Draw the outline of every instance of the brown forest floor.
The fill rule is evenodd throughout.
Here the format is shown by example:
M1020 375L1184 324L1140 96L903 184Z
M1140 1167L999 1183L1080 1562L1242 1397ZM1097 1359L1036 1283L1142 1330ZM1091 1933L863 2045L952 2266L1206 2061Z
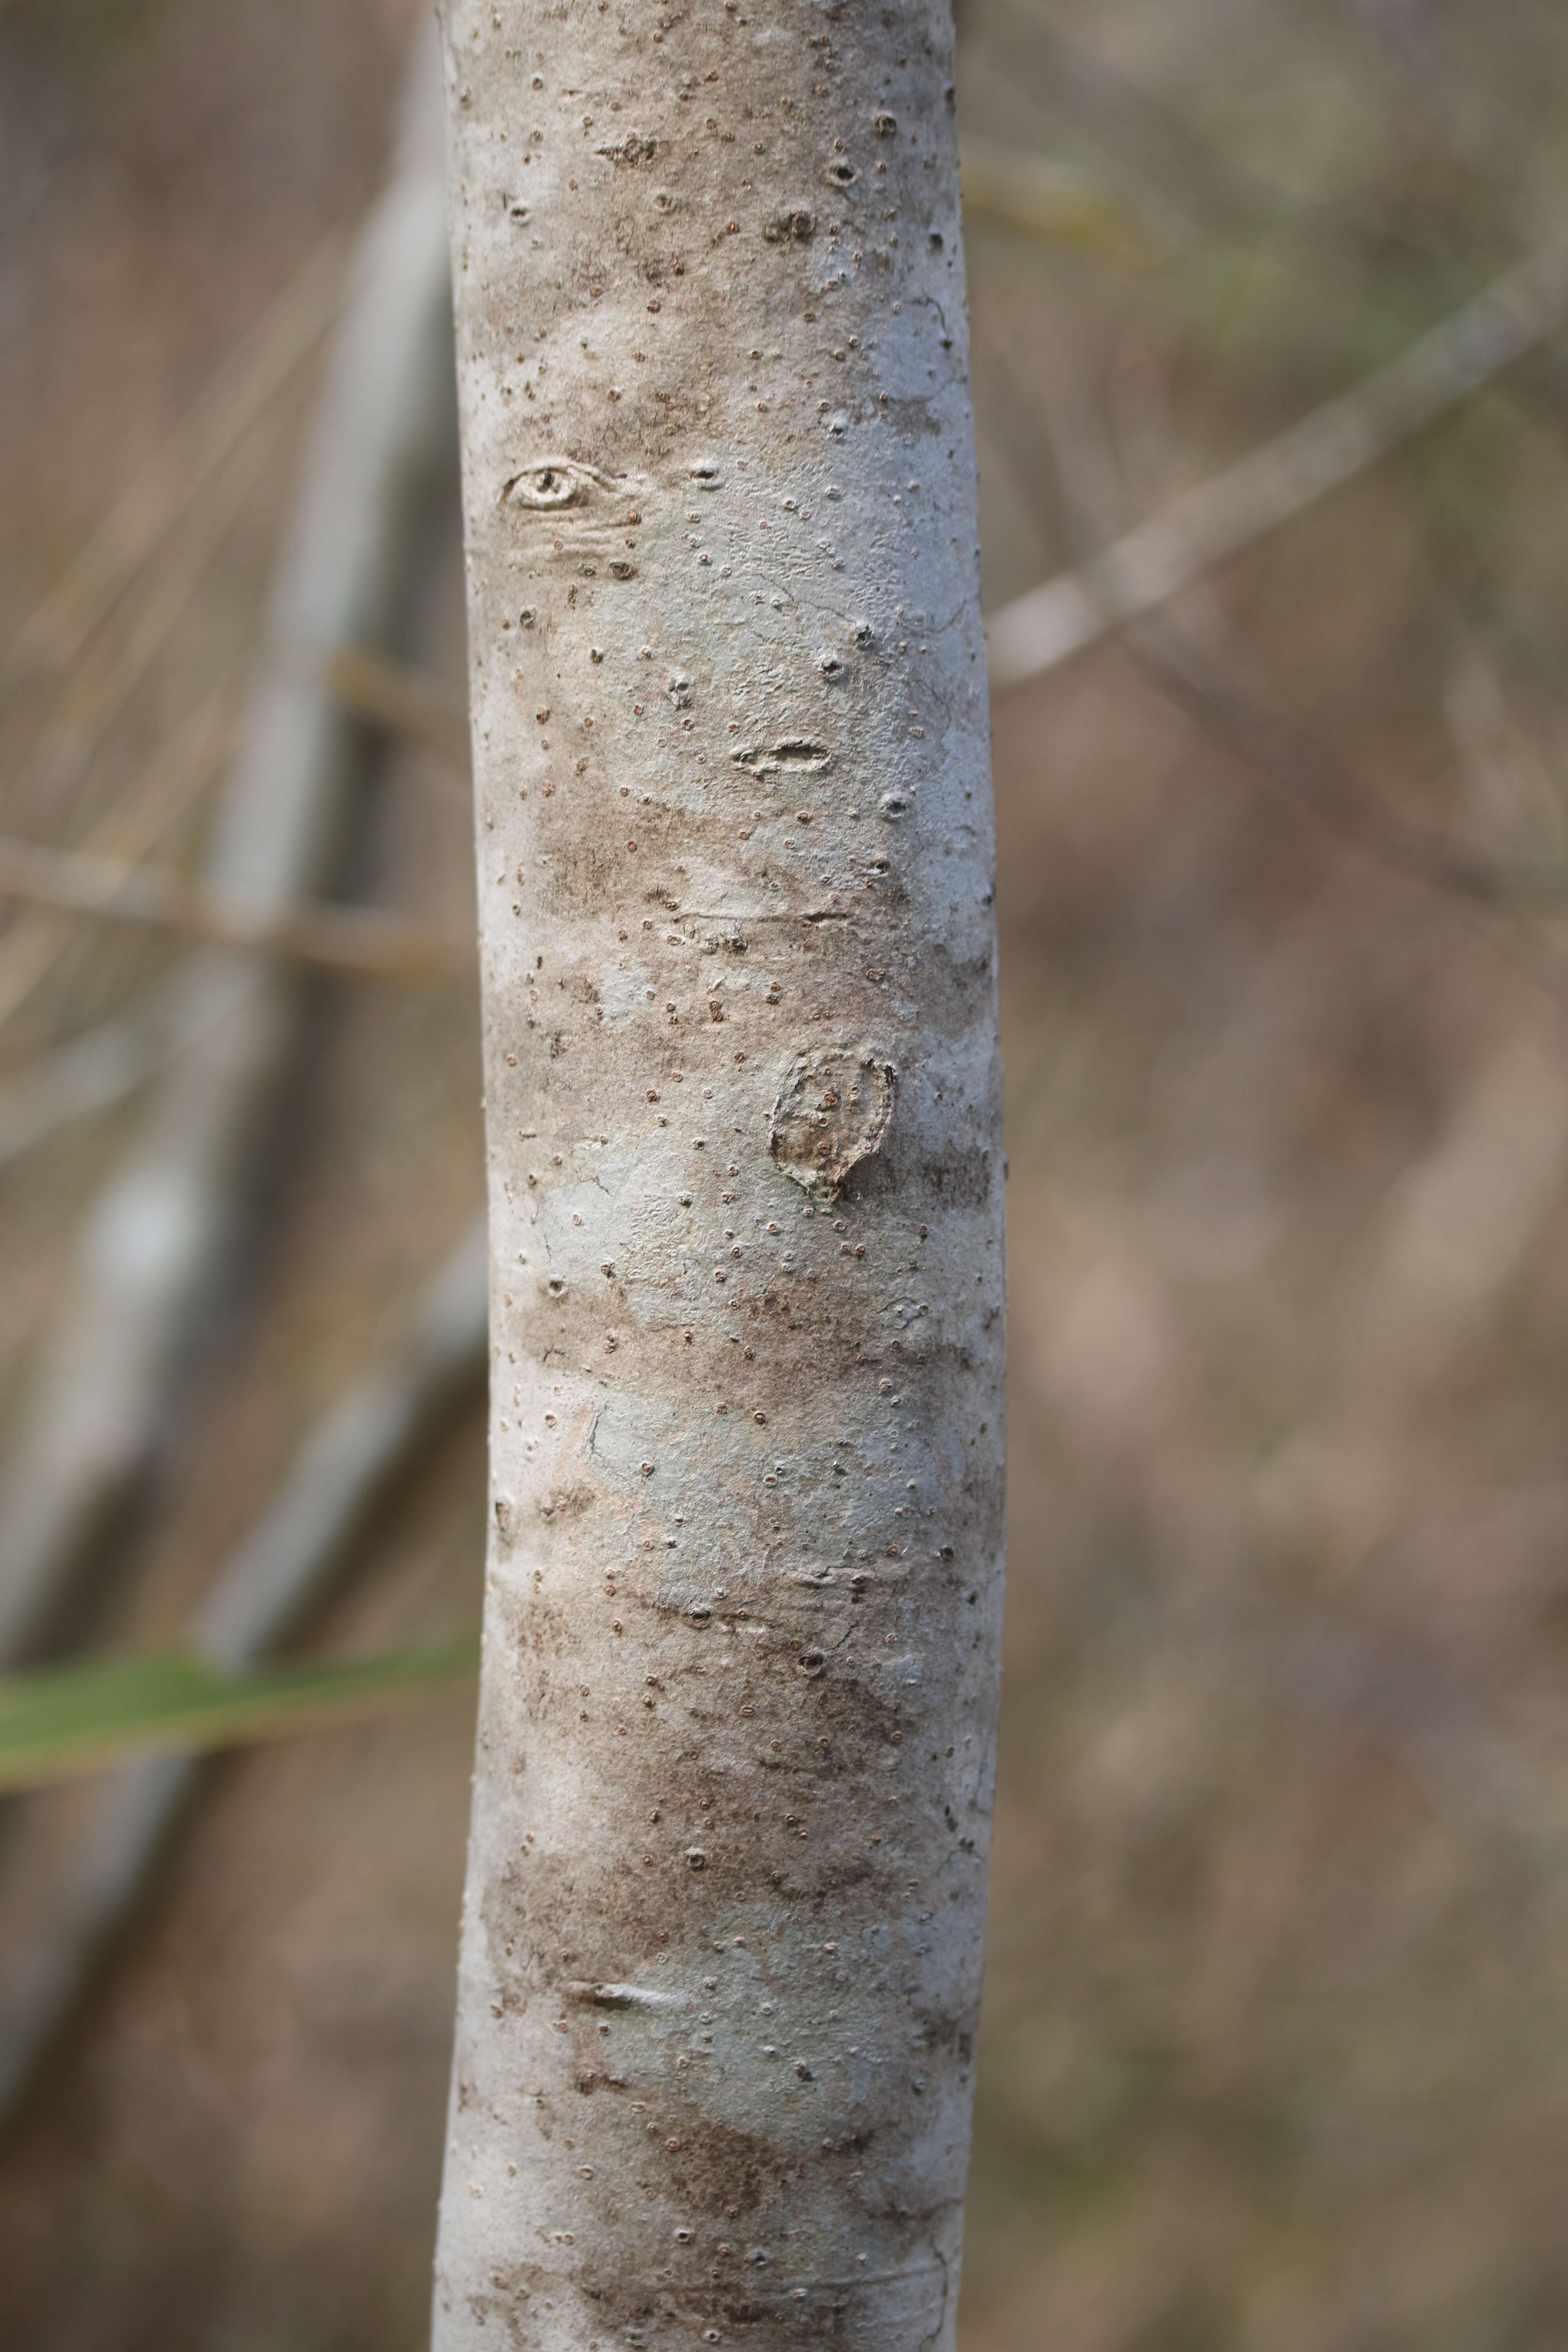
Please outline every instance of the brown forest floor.
M1534 2352L1568 2342L1568 2001L1563 1928L1568 1809L1568 982L1552 926L1470 909L1334 838L1163 698L1133 652L1105 646L996 709L1010 1173L1011 1586L993 1925L963 2320L965 2352ZM415 2352L422 2338L441 2137L471 1721L458 1696L381 1725L311 1736L233 1761L25 2132L0 2153L0 2343L17 2352ZM1012 9L979 0L963 22L964 125L1115 171L1187 257L1146 288L994 231L970 240L988 596L996 603L1073 559L1050 455L1092 406L1118 454L1120 520L1132 520L1356 375L1510 257L1504 200L1365 30L1372 7L1188 0ZM9 633L315 238L374 193L409 16L405 0L14 0L0 15L0 637ZM1539 857L1563 852L1568 396L1544 360L1190 597L1182 619L1353 761L1360 785ZM309 1421L364 1363L479 1199L479 1082L472 994L329 986L258 1259L153 1538L129 1631L165 1634L261 1506ZM479 1596L483 1432L472 1415L387 1519L321 1643L363 1649L469 1620ZM60 1289L76 1217L135 1119L134 1109L71 1132L0 1177L0 1414L14 1403ZM243 666L295 442L248 501L104 775ZM359 882L368 896L459 927L471 919L467 806L438 766L409 755L390 765ZM1549 10L1426 11L1457 37L1475 140L1526 153L1564 64ZM90 946L0 1039L0 1075L109 999L147 952ZM8 1847L0 1939L22 1933L29 1894L82 1799L35 1805ZM431 589L424 658L456 680L462 671L456 544ZM49 837L48 795L0 819Z

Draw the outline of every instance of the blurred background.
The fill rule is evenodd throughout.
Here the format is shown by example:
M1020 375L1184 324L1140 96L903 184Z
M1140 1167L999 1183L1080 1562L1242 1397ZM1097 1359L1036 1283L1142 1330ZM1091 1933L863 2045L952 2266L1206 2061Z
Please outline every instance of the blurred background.
M961 2329L966 2352L1536 2352L1568 2342L1568 18L1550 0L963 0L958 22L986 602L993 616L1010 1189L1010 1596L987 1997ZM481 1196L456 475L439 449L398 542L405 590L358 666L288 640L272 583L330 381L353 243L393 166L408 0L5 0L0 5L0 1533L47 1550L30 1465L114 1451L50 1423L49 1368L147 1315L171 1253L145 1220L133 1282L106 1286L104 1202L129 1170L200 1174L223 1235L136 1375L160 1409L94 1522L55 1550L76 1579L59 1610L16 1632L8 1664L88 1647L166 1648L377 1367L408 1385L406 1327ZM87 1898L79 1862L105 1804L91 1778L0 1803L0 2336L10 2352L416 2352L426 2324L471 1736L471 1685L235 1755L185 1790L186 1832L141 1882L139 1922L48 2037L37 1957L83 1957L116 1899ZM478 1616L485 1508L480 1395L459 1345L441 1378L393 1416L347 1509L303 1513L314 1578L245 1655L404 1653ZM193 930L223 938L235 812L258 680L331 706L332 818L311 835L308 896L384 910L372 938L331 917L218 1150L191 1107ZM157 902L140 929L101 912L146 868Z

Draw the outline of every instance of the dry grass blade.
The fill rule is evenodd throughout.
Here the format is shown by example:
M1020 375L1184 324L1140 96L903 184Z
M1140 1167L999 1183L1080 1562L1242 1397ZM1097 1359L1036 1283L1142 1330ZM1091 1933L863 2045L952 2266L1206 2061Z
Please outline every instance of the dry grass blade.
M273 1655L301 1634L336 1590L346 1562L372 1520L484 1380L488 1335L488 1244L482 1218L471 1228L426 1288L405 1333L379 1370L343 1398L313 1432L268 1511L218 1577L190 1633L195 1654L232 1672ZM121 1770L109 1783L82 1843L67 1859L49 1912L0 1986L0 2128L12 2122L44 2059L74 2016L102 1960L136 1912L162 1855L205 1782L199 1759L160 1757Z
M372 909L319 905L276 911L215 892L166 867L59 851L0 836L0 896L72 916L174 933L224 946L255 951L349 975L416 983L450 977L468 961L462 948L423 927Z
M60 671L73 662L188 507L194 502L316 346L340 303L348 239L341 228L323 239L81 551L16 635L5 666L8 677L31 670Z
M177 966L126 1012L69 1038L18 1070L0 1089L0 1170L24 1157L68 1125L115 1107L153 1077L223 1013L223 999L191 989L186 972Z
M1147 614L1215 567L1376 463L1492 380L1552 331L1568 303L1568 245L1560 244L1512 268L1387 365L1230 467L1181 497L1163 514L1124 534L1087 563L1027 593L992 614L987 629L989 675L994 692L1016 687L1047 671L1130 621Z

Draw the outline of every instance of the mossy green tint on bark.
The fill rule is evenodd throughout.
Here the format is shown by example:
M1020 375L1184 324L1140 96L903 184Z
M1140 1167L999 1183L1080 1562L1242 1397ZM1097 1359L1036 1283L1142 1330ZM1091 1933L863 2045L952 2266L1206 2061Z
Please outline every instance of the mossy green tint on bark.
M449 0L446 26L467 522L492 1246L492 1517L480 1722L436 2305L438 2348L837 2345L867 2352L952 2347L980 1980L1002 1591L1002 1184L992 820L951 49L945 5L869 8L710 0L690 8Z

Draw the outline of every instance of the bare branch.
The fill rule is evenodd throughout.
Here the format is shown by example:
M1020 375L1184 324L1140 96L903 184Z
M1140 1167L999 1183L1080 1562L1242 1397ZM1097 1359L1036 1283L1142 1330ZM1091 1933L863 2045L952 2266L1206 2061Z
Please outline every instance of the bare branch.
M463 946L403 919L364 908L317 905L274 912L212 891L169 868L57 850L0 836L0 897L67 914L184 935L226 947L253 950L347 974L403 982L422 982L450 977L469 960Z
M343 646L330 656L322 667L322 678L346 709L422 745L466 776L469 766L469 730L466 698L436 678L363 646Z
M1338 757L1223 670L1184 634L1163 622L1142 618L1111 624L1113 634L1169 698L1313 818L1394 870L1428 886L1492 907L1551 908L1568 898L1568 866L1499 860L1460 840L1387 809ZM1099 406L1071 384L1057 384L1044 412L1047 434L1073 542L1084 555L1079 577L1093 574L1097 536L1102 543L1113 524L1116 499L1114 455Z
M1568 244L1558 244L1515 266L1388 364L1215 477L1177 499L1165 512L1121 536L1092 560L1012 601L992 615L987 625L988 669L994 693L1014 688L1055 667L1121 625L1147 614L1221 562L1302 512L1418 434L1533 347L1557 324L1568 301Z
M59 1648L100 1603L110 1573L184 1424L190 1379L252 1220L307 1003L296 974L277 958L214 946L192 959L181 983L213 1015L155 1088L139 1139L95 1202L83 1236L71 1303L39 1376L0 1498L0 1661L21 1664ZM456 441L440 78L433 35L425 34L411 82L407 121L393 177L359 244L298 502L274 581L266 653L247 699L236 755L215 814L200 888L220 906L242 905L255 923L287 923L331 887L364 782L365 736L316 677L300 676L300 646L399 645L426 566L431 531L453 478Z
M336 1592L347 1562L390 1495L407 1479L484 1377L487 1336L487 1248L482 1223L471 1229L426 1289L404 1334L381 1367L345 1396L311 1433L268 1513L218 1575L190 1632L199 1654L231 1669L259 1663L299 1638ZM59 1874L51 1906L0 1986L0 2132L15 2121L29 2087L142 1904L159 1864L208 1780L205 1759L161 1757L120 1769L108 1782L93 1819Z

